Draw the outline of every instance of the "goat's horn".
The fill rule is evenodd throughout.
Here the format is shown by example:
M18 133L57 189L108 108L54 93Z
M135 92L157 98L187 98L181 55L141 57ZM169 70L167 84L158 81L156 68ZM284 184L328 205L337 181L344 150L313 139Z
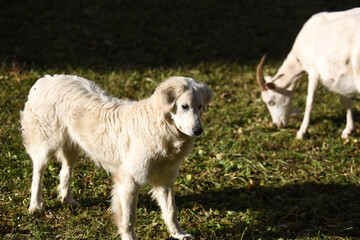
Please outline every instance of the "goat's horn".
M263 74L263 66L265 61L266 55L264 55L261 60L258 66L257 67L257 81L259 85L261 91L265 91L266 89L265 84L265 80Z

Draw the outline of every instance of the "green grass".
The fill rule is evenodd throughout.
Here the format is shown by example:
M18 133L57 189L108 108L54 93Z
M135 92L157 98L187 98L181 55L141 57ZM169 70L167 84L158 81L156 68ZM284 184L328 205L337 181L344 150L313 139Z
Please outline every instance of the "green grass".
M334 1L276 1L270 11L268 1L234 1L226 5L211 1L202 2L184 1L168 4L164 2L146 1L142 4L129 2L93 1L87 1L52 3L45 1L40 4L9 2L0 12L5 21L0 21L3 36L0 40L1 49L0 86L0 239L119 239L109 211L112 180L103 169L98 168L83 154L75 168L72 186L75 197L82 205L77 208L62 205L55 199L60 165L54 160L46 171L44 182L44 197L48 207L43 214L33 216L26 213L29 202L32 171L31 161L22 145L19 128L19 111L23 108L29 89L38 78L46 74L65 73L79 75L93 80L114 96L131 99L138 99L150 96L158 84L169 76L182 75L207 83L215 92L209 111L203 116L204 132L196 141L192 152L183 164L175 186L178 218L183 228L200 239L358 239L360 235L360 197L359 127L349 140L343 141L340 136L345 124L345 114L339 96L320 88L316 96L308 137L301 141L294 139L302 119L291 119L289 126L283 129L274 128L265 105L261 101L255 78L256 62L264 52L270 55L265 74L273 74L290 48L292 41L301 25L311 14L321 10L343 9L356 5L357 1L338 2ZM147 192L151 189L147 185L140 194L137 212L136 232L140 239L168 239L169 235L162 221L159 208ZM305 105L307 83L304 77L299 82L293 104L303 110ZM354 98L354 117L359 122L360 105L358 100ZM283 32L283 38L277 38Z

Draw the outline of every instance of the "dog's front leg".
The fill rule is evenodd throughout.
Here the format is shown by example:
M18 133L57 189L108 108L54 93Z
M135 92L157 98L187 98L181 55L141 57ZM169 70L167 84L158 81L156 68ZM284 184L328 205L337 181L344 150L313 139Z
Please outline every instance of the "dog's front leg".
M114 176L114 187L112 193L112 211L114 215L115 221L118 227L119 232L121 235L122 240L136 240L137 238L135 233L134 228L136 217L136 209L138 197L140 186L130 177L125 176L118 174Z
M183 231L179 224L177 220L177 216L176 207L174 196L174 192L173 185L169 185L171 186L153 186L152 194L153 196L157 201L161 209L163 218L165 222L172 237L176 238L177 239L194 239L194 237L190 234Z

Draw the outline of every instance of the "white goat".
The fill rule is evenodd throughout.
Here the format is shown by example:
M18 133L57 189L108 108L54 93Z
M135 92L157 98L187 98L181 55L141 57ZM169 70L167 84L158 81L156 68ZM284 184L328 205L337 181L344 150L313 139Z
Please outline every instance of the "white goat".
M341 138L347 138L352 132L354 127L353 118L351 110L351 96L355 95L360 93L360 8L356 8L346 11L329 13L325 12L313 15L304 25L296 38L292 49L274 77L265 79L263 75L264 56L259 65L257 71L257 80L261 90L262 98L269 109L274 125L281 127L287 124L289 117L297 111L291 107L291 101L297 80L306 73L308 74L308 93L306 101L306 107L303 121L297 135L297 139L302 139L306 133L308 128L315 91L319 81L327 88L331 91L341 94L346 111L347 119L345 128L342 132Z

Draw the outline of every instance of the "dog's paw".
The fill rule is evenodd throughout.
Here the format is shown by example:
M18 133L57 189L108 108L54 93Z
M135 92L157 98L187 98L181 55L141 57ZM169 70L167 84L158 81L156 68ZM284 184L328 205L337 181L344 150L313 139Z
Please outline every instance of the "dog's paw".
M172 237L180 240L195 240L194 236L192 236L192 235L188 233L184 233L184 234L173 235Z
M348 139L352 132L352 129L345 129L342 131L341 138L344 139Z
M182 240L195 240L195 238L191 235L190 234L182 238Z
M39 202L41 203L33 203L29 206L28 211L30 214L34 214L43 212L44 210L45 205L44 201Z

